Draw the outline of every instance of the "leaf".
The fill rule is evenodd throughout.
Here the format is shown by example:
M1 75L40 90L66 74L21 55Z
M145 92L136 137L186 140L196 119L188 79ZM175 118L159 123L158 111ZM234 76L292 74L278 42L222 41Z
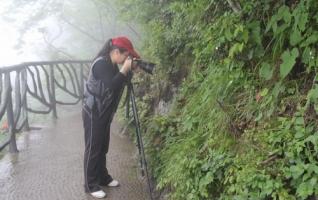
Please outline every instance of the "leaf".
M292 16L289 10L289 7L287 6L282 6L284 7L283 11L285 12L282 13L284 21L288 24L291 22L291 18Z
M311 135L304 140L307 142L308 142L312 143L316 152L318 153L318 133L313 134L315 135ZM318 173L318 166L316 166L315 170L314 170L317 175Z
M228 41L231 41L233 37L233 35L228 27L226 30L225 28L225 33L224 31L225 36Z
M297 29L299 28L295 28L291 34L290 37L290 44L293 46L297 45L302 39L302 36L299 30Z
M298 131L297 133L296 131L295 137L296 139L300 139L300 138L304 137L304 135L303 131ZM303 148L300 148L299 152L302 151Z
M266 88L262 90L260 95L263 97L267 95L269 90L267 89L269 88Z
M301 31L305 31L307 22L308 22L308 14L307 12L303 12L301 15L301 18L300 16L298 26Z
M280 92L284 90L284 85L283 87L282 82L277 82L274 87L272 91L272 94L276 99L280 93Z
M316 31L315 31L303 42L302 42L300 46L303 47L305 47L309 45L317 42L318 40L318 32Z
M276 19L275 17L277 16L273 15L269 22L269 24L268 22L266 26L265 33L267 33L269 31L272 26L272 25Z
M288 50L284 51L284 52L281 57L281 58L283 61L283 62L280 66L280 75L283 80L288 74L289 74L296 62L296 58L298 57L299 53L297 48L294 48L291 52Z
M308 92L307 99L313 102L318 98L318 86L316 83L315 86Z
M300 31L305 31L307 22L308 22L308 17L309 15L307 10L304 5L304 1L300 2L294 10L292 15L294 16L295 26L297 26L298 27Z
M291 166L290 169L291 175L293 178L294 179L298 179L304 172L304 168L302 166L298 165L293 165L295 166Z
M261 40L262 42L261 37L260 22L258 21L253 21L250 25L249 23L249 28L251 32L251 37L253 40L254 41L259 45L262 45Z
M313 187L310 183L306 182L301 183L298 187L297 190L298 191L296 191L299 196L303 198L301 199L306 199L307 197L313 193Z
M296 125L304 125L304 118L302 117L296 117L295 122Z
M246 30L244 30L242 34L242 36L244 43L247 43L249 38L249 32Z
M263 115L261 112L259 114L255 119L256 122L262 119Z
M241 31L242 33L244 29L242 25L238 25L234 31L234 37L238 37L237 36Z
M318 178L315 177L311 178L309 182L311 186L315 187L317 184L317 179Z
M244 45L243 43L235 43L231 48L229 52L229 57L232 58L233 58L236 53L242 52Z
M259 72L260 77L264 78L266 80L270 80L272 78L273 74L273 70L271 66L267 63L265 62L264 64L263 62Z
M308 47L307 46L303 52L302 57L302 62L306 64L308 64L311 58L311 49Z

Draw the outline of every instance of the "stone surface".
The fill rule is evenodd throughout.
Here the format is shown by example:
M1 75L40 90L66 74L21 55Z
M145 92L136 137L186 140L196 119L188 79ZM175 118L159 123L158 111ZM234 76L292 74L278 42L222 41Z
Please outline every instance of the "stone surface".
M22 133L17 142L20 153L16 154L11 154L7 153L0 161L0 200L89 200L94 198L84 192L83 181L83 164L84 142L81 114L79 112L57 120L53 123L36 125L37 128L29 132ZM121 183L120 187L116 188L104 187L107 194L106 199L113 200L143 200L150 199L145 177L141 177L137 157L137 151L136 147L127 137L123 136L118 133L119 129L117 123L112 124L110 151L107 157L107 164L110 174Z

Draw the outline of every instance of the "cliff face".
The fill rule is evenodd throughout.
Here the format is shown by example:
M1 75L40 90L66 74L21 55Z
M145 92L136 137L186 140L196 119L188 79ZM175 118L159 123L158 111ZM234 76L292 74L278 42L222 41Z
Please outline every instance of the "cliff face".
M150 35L145 41L144 51L147 57L158 64L154 77L141 75L137 81L140 88L139 102L149 161L158 188L167 191L171 199L315 199L318 194L316 187L318 180L318 154L317 115L318 89L316 80L318 61L317 57L318 25L318 2L314 0L286 1L271 0L267 1L210 1L206 0L192 1L176 1L170 2L137 0L142 6L137 9L146 11L140 17Z

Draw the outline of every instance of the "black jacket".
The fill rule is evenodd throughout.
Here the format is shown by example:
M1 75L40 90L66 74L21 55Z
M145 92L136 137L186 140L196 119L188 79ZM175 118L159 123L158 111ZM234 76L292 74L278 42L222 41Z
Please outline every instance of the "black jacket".
M113 65L109 57L100 57L95 60L91 66L90 72L88 78L86 82L84 93L84 99L83 103L84 109L94 113L96 116L101 117L105 115L111 116L112 118L117 109L126 81L126 76L119 72L117 65Z

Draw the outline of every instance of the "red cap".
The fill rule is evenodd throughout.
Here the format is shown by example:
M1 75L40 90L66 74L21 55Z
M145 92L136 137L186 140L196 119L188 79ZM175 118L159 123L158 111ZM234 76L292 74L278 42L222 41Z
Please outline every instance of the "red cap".
M140 58L139 54L135 51L131 42L128 38L123 36L124 37L120 37L112 38L112 44L118 47L126 49L132 56L136 58Z

